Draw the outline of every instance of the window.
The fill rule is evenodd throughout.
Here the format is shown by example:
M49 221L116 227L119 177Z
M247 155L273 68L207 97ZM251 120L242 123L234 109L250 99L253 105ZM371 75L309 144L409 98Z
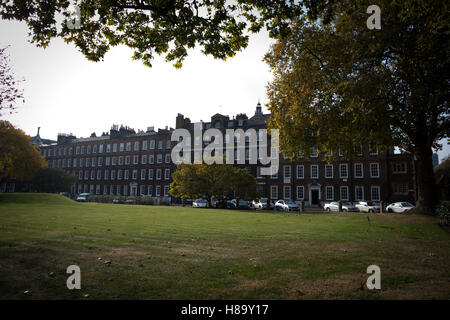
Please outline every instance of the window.
M171 159L171 155L170 154L166 154L165 157L165 163L170 163Z
M109 186L105 185L104 184L103 195L107 195L108 193L108 187Z
M105 145L101 144L99 146L99 151L97 152L102 153L103 153L103 150L104 146Z
M147 194L150 196L152 196L153 186L148 185L150 186L148 186L148 190Z
M155 149L155 140L150 140L150 149Z
M319 175L319 170L318 165L311 165L311 179L318 179Z
M112 157L112 166L115 166L117 163L117 157Z
M98 160L98 164L97 162L98 167L101 167L103 162L103 158L99 157Z
M304 179L304 165L297 165L296 170L297 168L297 179Z
M89 178L89 172L90 171L86 170L84 172L84 180L88 180Z
M122 180L123 176L123 170L118 170L117 178L118 180Z
M355 178L363 178L363 164L361 163L355 163L354 168L354 172Z
M304 200L304 186L297 186L297 199L300 200Z
M106 169L104 175L104 179L107 180L109 179L109 170Z
M311 150L311 155L309 156L314 157L318 157L318 151L317 147L312 147Z
M370 163L370 174L372 178L379 178L379 164L377 163Z
M138 164L139 162L139 156L138 155L134 155L133 160L133 164Z
M90 158L86 158L86 162L85 163L86 167L90 167ZM59 168L59 165L58 166Z
M78 179L81 180L83 179L83 171L80 170L79 173Z
M117 144L113 144L113 152L117 152Z
M85 152L85 146L83 146L85 145L81 146L81 154L84 154Z
M326 195L326 200L334 200L334 187L332 186L327 186L325 187Z
M157 154L157 162L158 164L162 163L162 154Z
M90 179L93 180L95 179L95 170L91 170Z
M284 179L285 178L290 178L291 176L291 166L289 165L285 165L283 168Z
M144 195L145 193L145 187L146 186L142 185L140 187L140 195Z
M364 200L364 190L363 186L356 186L355 189L355 201L359 201Z
M139 141L135 141L134 144L134 151L139 151Z
M122 152L124 151L124 143L120 143L120 147L119 151Z
M80 146L76 146L76 153L75 151L76 155L80 154Z
M393 186L393 193L397 195L407 195L408 193L408 184L406 183L394 183Z
M165 185L167 186L164 186L164 197L168 197L169 195L169 186Z
M271 186L271 199L278 199L278 186Z
M341 186L340 189L340 200L343 200L348 201L349 199L349 197L348 186Z
M158 149L162 149L163 143L163 141L161 140L159 141L158 142Z
M129 178L129 170L128 169L124 171L124 180L128 180Z
M106 151L108 153L112 152L111 151L111 144L107 144Z
M69 167L70 169L71 165L71 159L68 159L67 163L67 167Z
M123 165L123 156L119 156L119 160L118 163L119 165Z
M369 145L369 154L372 155L378 155L378 148L377 146L373 146Z
M97 170L97 180L101 180L101 175L102 171L101 170Z
M355 154L359 155L357 156L362 156L363 152L362 148L362 144L358 144L360 145L356 145L354 148Z
M149 164L154 164L154 155L149 155Z
M142 150L145 151L147 150L147 146L148 144L147 140L143 140L145 141L142 141Z
M396 174L402 174L407 172L406 163L402 162L397 162L399 163L393 163L393 173Z
M148 178L149 180L153 180L153 169L148 169Z
M171 147L171 142L172 141L168 140L166 142L166 149L170 149Z
M146 176L146 169L141 169L141 180L145 180Z
M141 164L147 164L147 155L142 155L141 160Z
M155 191L155 196L159 197L161 194L161 186L156 186Z
M348 164L341 164L339 165L340 171L340 178L348 178Z
M380 201L380 187L378 186L371 186L371 200L374 201Z
M132 173L132 179L135 180L137 179L138 171L137 170L133 170Z
M97 145L93 145L93 148L92 153L97 153Z
M92 167L95 167L96 165L96 158L95 157L91 159L91 163Z
M325 178L333 178L333 165L329 164L331 165L325 165Z
M277 170L278 168L271 167L271 179L277 179L278 177L278 170Z
M161 169L157 169L156 172L156 178L157 180L161 180L162 170Z
M131 142L127 142L126 145L126 151L131 151Z
M86 153L89 154L91 153L91 147L89 144L86 149Z
M165 180L169 180L170 178L170 169L165 169L165 171L164 176Z
M115 170L111 170L111 180L115 180L116 178L116 174L115 176L116 171Z
M284 200L285 199L291 199L291 186L284 186L283 191Z
M73 167L75 168L77 165L77 158L74 158L73 161Z

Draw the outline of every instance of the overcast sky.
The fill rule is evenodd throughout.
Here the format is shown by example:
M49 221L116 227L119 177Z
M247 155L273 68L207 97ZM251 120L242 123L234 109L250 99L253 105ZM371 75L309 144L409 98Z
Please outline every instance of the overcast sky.
M127 125L137 130L152 126L156 128L175 127L175 116L180 112L195 122L202 120L208 121L213 114L222 113L231 117L239 113L253 114L259 98L266 113L266 85L272 78L269 68L262 60L272 41L265 32L251 36L249 46L233 58L226 61L217 60L209 56L205 56L197 49L191 51L184 64L182 69L176 69L159 56L154 57L152 68L145 67L142 63L131 59L132 51L126 47L117 47L110 50L102 62L90 62L73 46L55 38L47 49L39 48L28 42L28 32L25 24L0 20L0 46L10 45L9 53L11 63L17 78L25 78L23 85L26 103L19 106L17 114L5 117L32 137L37 133L37 127L41 127L41 138L56 139L58 133L72 133L78 137L86 137L95 131L97 135L109 130L112 124ZM450 153L450 147L445 143L444 150L439 152L440 160Z

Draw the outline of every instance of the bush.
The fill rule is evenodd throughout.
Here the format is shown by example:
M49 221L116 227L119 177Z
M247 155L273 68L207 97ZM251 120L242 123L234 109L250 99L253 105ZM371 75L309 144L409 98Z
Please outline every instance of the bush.
M436 212L440 219L440 224L446 226L450 226L450 202L448 201L441 203L436 210Z

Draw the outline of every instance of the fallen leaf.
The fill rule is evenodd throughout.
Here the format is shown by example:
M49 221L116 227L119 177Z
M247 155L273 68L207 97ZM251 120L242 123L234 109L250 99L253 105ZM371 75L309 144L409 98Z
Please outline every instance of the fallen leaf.
M185 256L184 252L181 252L181 256Z
M125 236L127 234L124 232L121 234Z
M144 267L144 264L140 264L139 267Z

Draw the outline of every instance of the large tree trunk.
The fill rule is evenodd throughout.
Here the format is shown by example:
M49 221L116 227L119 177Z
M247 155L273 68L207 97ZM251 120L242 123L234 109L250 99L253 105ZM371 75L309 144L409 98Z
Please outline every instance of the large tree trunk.
M432 160L432 148L425 143L423 144L418 144L416 148L417 166L417 170L416 174L417 178L418 195L418 199L415 207L412 211L412 213L434 215L438 200L436 184Z

